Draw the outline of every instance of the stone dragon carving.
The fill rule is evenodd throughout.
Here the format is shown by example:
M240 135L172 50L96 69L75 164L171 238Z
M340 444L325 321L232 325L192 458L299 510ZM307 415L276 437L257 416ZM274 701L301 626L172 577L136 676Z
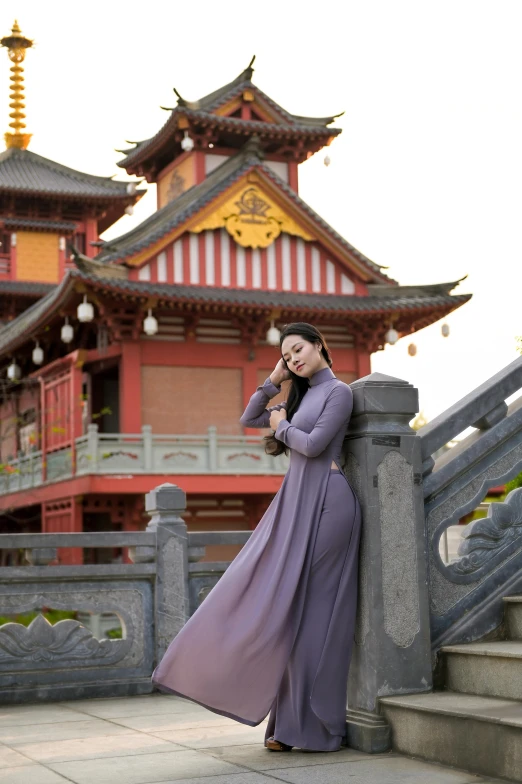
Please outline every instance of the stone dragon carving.
M522 545L522 488L517 488L509 493L504 502L495 502L490 504L487 516L468 525L463 534L463 539L458 551L459 558L449 565L452 572L459 575L467 575L475 573L483 567L485 563L502 550Z

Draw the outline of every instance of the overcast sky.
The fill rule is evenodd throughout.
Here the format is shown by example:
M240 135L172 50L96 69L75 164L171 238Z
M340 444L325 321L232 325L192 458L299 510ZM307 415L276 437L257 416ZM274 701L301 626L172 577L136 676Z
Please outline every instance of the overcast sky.
M292 113L319 116L346 111L337 123L344 131L328 150L332 164L326 169L322 151L300 167L300 195L341 234L402 284L443 282L466 277L458 291L473 293L473 300L448 318L450 338L440 336L440 322L372 356L372 369L406 379L420 388L421 407L429 420L516 357L515 336L522 333L521 297L522 123L521 95L522 59L521 32L522 4L519 0L347 0L328 4L299 0L259 3L180 2L92 0L85 5L57 0L21 0L0 8L0 34L7 35L16 14L24 33L38 44L26 57L27 130L33 134L30 150L82 171L128 179L116 165L127 140L141 140L154 134L169 116L159 106L175 106L174 86L191 101L235 78L256 54L254 82ZM132 217L124 217L105 237L126 232L155 209L155 187L151 186ZM7 130L9 63L4 51L0 79L0 131ZM413 338L419 351L414 359L408 356L407 347Z

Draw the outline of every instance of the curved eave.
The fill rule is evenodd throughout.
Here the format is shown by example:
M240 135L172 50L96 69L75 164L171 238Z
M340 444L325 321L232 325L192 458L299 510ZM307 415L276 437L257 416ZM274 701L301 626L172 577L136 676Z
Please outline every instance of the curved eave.
M7 194L22 195L31 197L54 198L65 200L104 202L111 201L120 201L129 204L134 204L146 193L146 189L139 189L130 194L126 192L119 192L109 191L104 194L91 194L79 192L75 193L41 189L23 188L25 187L16 188L0 185L0 194Z
M47 327L49 323L49 319L56 315L57 310L66 302L68 294L74 287L73 273L69 272L60 284L28 308L12 321L3 326L0 330L0 356L10 355L26 343L32 341L34 335L38 333L39 329Z
M128 300L145 304L154 299L156 309L164 308L185 311L252 313L269 315L276 307L283 317L321 315L362 325L369 322L384 321L394 314L394 326L400 333L409 334L412 329L418 330L436 321L467 302L471 298L470 294L400 297L400 289L396 297L374 297L308 294L259 290L230 289L150 283L117 279L109 279L71 270L57 287L0 330L0 356L11 355L38 336L39 330L48 328L51 320L55 319L72 294L76 294L76 284L118 300Z
M341 133L343 129L312 126L273 123L220 116L207 112L183 108L175 108L167 121L154 137L139 143L135 149L129 151L125 158L117 162L118 167L125 169L129 174L142 173L139 168L161 153L164 146L172 145L173 140L180 144L182 131L178 128L178 118L183 117L188 119L194 129L213 129L226 132L233 135L258 136L261 143L268 140L294 141L307 140L319 142L324 139L324 146ZM181 137L177 141L176 136Z

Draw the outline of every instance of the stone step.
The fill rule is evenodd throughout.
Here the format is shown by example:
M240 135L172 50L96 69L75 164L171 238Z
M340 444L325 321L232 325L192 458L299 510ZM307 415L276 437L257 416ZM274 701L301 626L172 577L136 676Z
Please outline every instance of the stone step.
M506 624L508 633L508 637L512 640L517 640L522 641L522 596L504 597Z
M514 701L449 692L387 697L380 700L383 715L391 726L393 749L399 752L463 769L477 774L496 778L503 777L522 783L522 704Z
M514 641L504 641L500 642L485 642L448 646L444 646L441 651L445 658L446 670L445 685L448 690L463 693L518 700L522 700L522 642Z

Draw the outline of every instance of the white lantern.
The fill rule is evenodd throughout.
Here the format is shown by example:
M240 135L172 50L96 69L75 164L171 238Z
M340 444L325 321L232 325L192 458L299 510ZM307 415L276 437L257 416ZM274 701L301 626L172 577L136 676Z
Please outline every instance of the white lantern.
M134 212L134 208L131 204L124 208L126 209L124 211L126 215L132 216Z
M324 158L323 162L326 167L327 167L330 165L331 161L330 157L327 154Z
M280 330L274 325L274 320L272 320L271 325L266 335L266 339L269 344L275 346L279 346L281 334Z
M74 336L74 332L73 328L69 323L68 317L65 317L65 322L61 329L61 341L67 344L72 341Z
M150 308L148 311L148 315L145 319L143 323L143 328L145 333L150 336L157 334L159 328L157 319L152 315L152 311Z
M386 332L385 337L386 342L390 344L390 345L394 345L398 340L399 339L399 335L397 331L392 327L390 327L390 329Z
M92 304L87 301L87 295L84 296L83 302L78 306L77 311L77 316L79 321L83 323L90 322L94 319L94 309Z
M134 195L136 191L136 183L130 181L127 185L126 190L129 195Z
M39 365L43 364L44 358L44 353L42 349L37 341L32 353L32 360L34 364Z
M441 327L441 333L443 337L448 337L450 333L450 328L448 324L446 323L444 323Z
M15 360L13 359L11 363L7 369L7 374L8 378L12 381L19 380L21 377L21 368L17 365Z
M188 131L186 130L183 138L181 142L181 146L184 152L191 152L194 148L194 141L189 135Z

